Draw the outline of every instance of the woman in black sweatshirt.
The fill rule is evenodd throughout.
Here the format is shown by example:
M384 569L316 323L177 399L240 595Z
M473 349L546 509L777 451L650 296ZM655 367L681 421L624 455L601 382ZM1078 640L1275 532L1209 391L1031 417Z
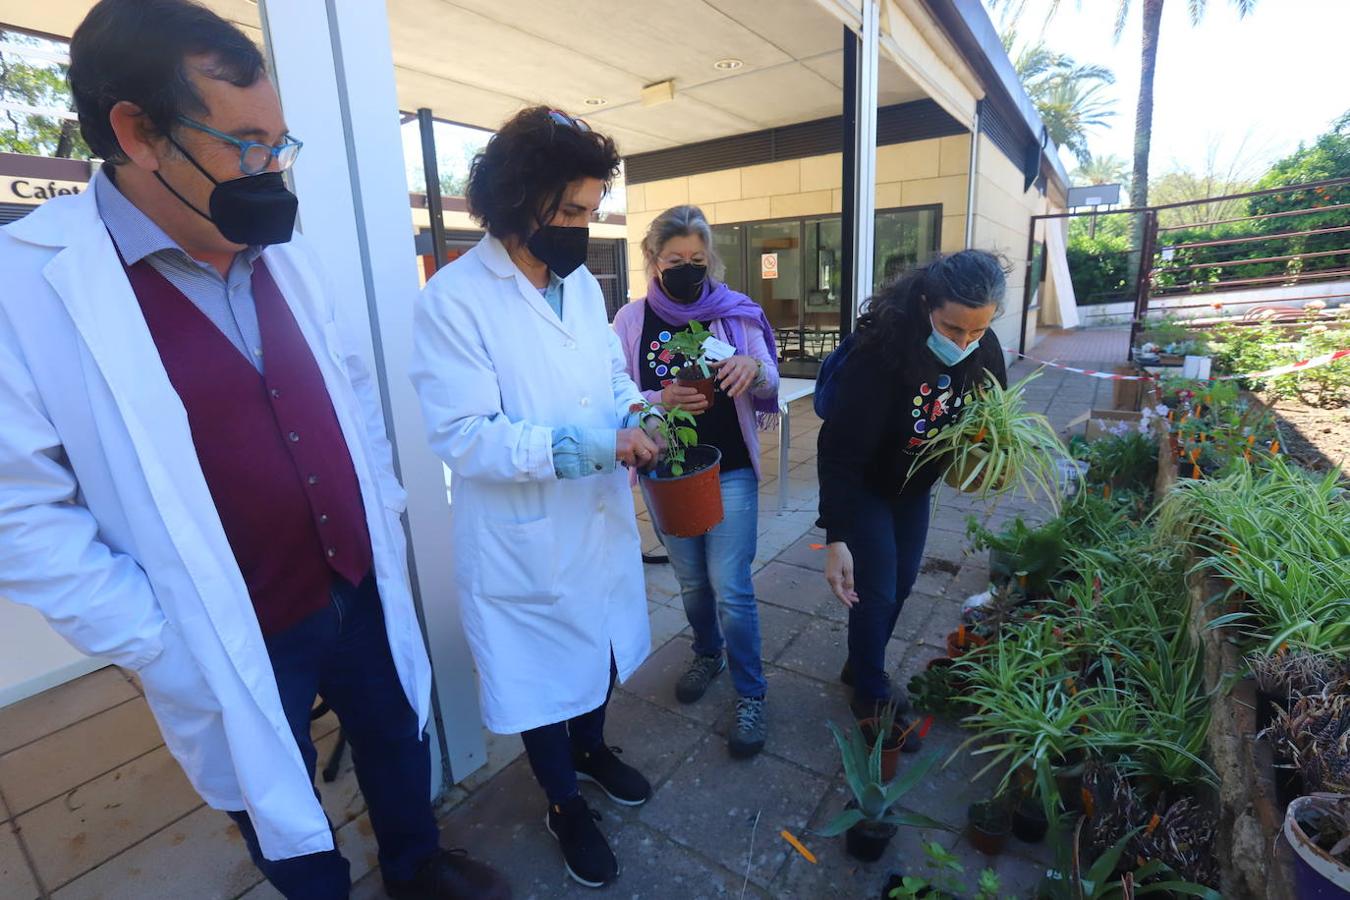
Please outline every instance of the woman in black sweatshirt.
M893 698L902 714L909 708L902 689L892 687L886 672L885 648L921 566L929 519L931 488L941 473L941 466L931 462L910 473L913 463L926 441L956 421L981 381L990 375L1006 385L1004 351L990 326L1002 309L1006 283L1003 265L997 257L984 251L968 250L939 258L909 272L873 298L855 333L838 352L845 352L828 388L826 416L819 435L820 524L826 529L826 577L836 597L849 609L848 658L840 678L854 688L853 712L861 718L875 714L877 705ZM918 740L908 739L904 750L917 750Z

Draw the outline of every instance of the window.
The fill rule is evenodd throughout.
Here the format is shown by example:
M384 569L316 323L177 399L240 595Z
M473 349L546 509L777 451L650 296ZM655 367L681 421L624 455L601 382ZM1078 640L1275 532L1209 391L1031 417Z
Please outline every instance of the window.
M813 376L819 361L836 346L842 282L842 224L839 216L818 217L714 226L714 243L726 266L725 282L732 288L748 295L763 307L775 332L784 374ZM873 292L908 269L929 260L937 253L940 241L941 206L879 211L875 219Z

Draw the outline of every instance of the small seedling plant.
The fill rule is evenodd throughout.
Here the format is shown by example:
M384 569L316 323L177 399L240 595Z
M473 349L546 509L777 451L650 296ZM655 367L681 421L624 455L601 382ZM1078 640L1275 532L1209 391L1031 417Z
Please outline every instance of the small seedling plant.
M675 333L662 345L663 349L680 357L684 362L681 372L690 367L696 368L705 379L713 376L706 357L705 342L713 335L699 321L691 321L687 329Z
M655 420L655 428L664 444L656 470L657 477L680 477L687 473L687 450L699 442L694 414L679 408L664 410L647 403L641 410L644 421Z
M923 850L926 857L926 867L933 872L929 878L907 875L902 877L900 885L892 889L889 895L894 900L907 900L911 898L923 898L927 900L947 900L971 895L975 900L998 900L1001 885L999 877L992 869L986 868L981 871L972 894L968 893L965 882L966 870L962 861L936 841L925 843Z

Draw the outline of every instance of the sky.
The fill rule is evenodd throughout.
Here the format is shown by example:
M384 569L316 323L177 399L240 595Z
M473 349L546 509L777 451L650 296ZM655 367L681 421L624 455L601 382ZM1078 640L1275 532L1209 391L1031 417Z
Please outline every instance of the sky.
M1347 73L1344 37L1350 33L1350 0L1258 0L1254 13L1240 20L1232 0L1208 0L1205 19L1193 28L1185 0L1170 0L1164 5L1155 86L1151 175L1182 167L1204 173L1211 154L1223 172L1237 164L1248 175L1259 175L1269 163L1296 149L1300 141L1309 143L1350 107L1350 77ZM1044 32L1047 44L1080 60L1107 66L1115 72L1116 114L1110 126L1088 136L1093 154L1114 154L1128 161L1133 159L1133 125L1139 86L1142 0L1133 0L1128 26L1118 44L1112 39L1118 0L1062 0L1058 14ZM1029 0L1018 30L1023 40L1039 33L1051 0ZM1076 165L1070 154L1062 154L1070 172Z

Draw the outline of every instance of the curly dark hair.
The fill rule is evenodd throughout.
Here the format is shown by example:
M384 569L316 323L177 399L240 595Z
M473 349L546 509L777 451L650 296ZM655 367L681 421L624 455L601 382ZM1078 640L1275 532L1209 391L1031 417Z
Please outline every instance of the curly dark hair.
M160 134L169 134L177 125L179 115L200 116L208 111L185 66L186 57L202 56L197 71L210 78L226 81L238 87L249 87L266 74L262 53L241 30L208 9L188 0L103 0L92 9L75 31L71 43L68 77L83 136L94 155L115 166L126 160L108 118L112 107L123 100L136 104Z
M543 106L525 109L504 124L472 162L466 195L470 213L488 232L499 239L528 237L536 227L550 221L561 205L567 185L586 176L602 180L607 191L619 171L620 157L613 140L575 119Z
M904 273L870 300L856 327L858 349L877 355L889 368L905 370L922 355L918 353L932 331L930 313L951 302L975 309L996 306L999 313L1003 310L1008 265L1001 257L987 251L970 249L936 258Z

